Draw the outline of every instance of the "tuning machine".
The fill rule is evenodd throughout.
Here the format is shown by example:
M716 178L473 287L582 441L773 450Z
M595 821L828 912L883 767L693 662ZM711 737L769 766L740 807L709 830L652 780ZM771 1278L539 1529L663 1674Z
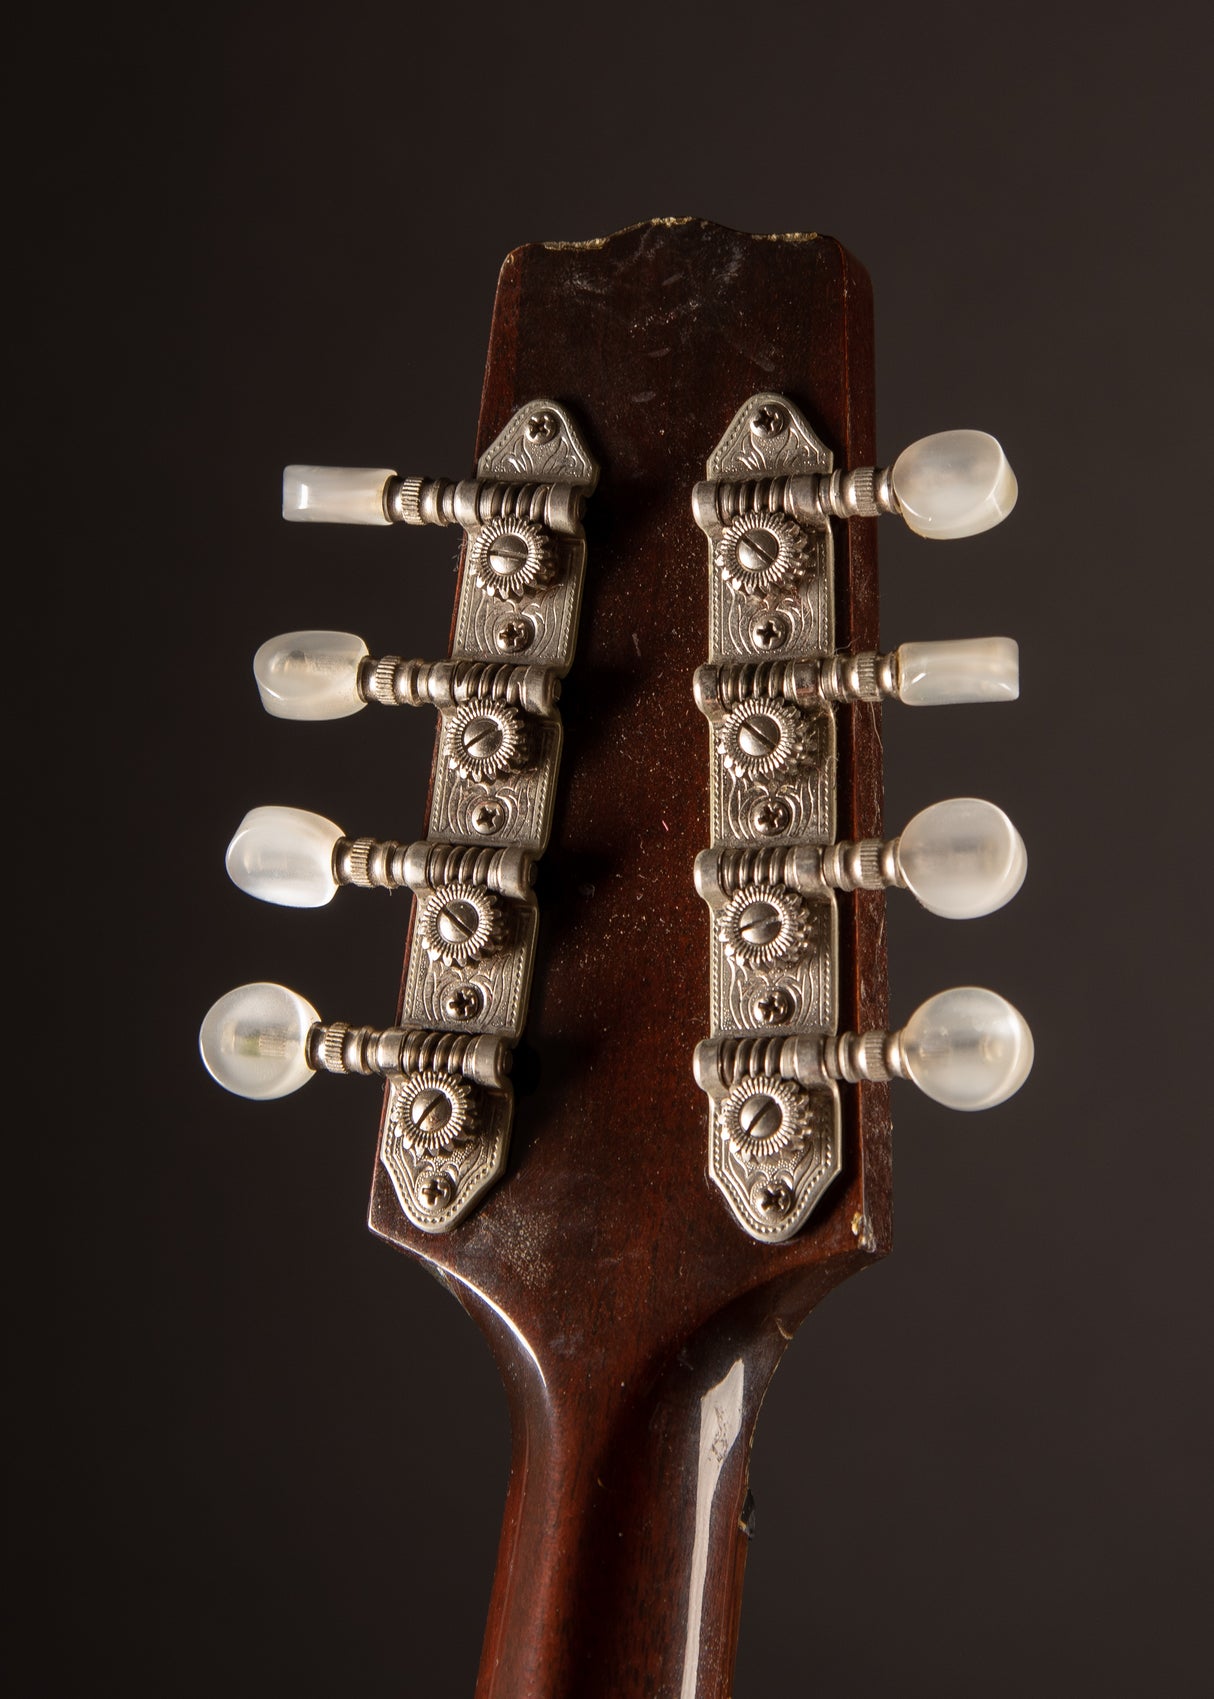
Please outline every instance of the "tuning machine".
M599 473L566 409L541 400L520 408L479 460L475 479L401 478L387 468L286 467L282 510L287 520L382 525L459 525L467 535L451 659L435 662L371 656L363 639L347 632L296 631L270 639L257 652L253 668L263 707L276 718L307 721L347 717L370 705L436 707L443 729L431 790L428 838L417 842L349 836L333 821L305 810L264 806L247 814L228 848L227 867L233 881L250 895L292 907L321 907L344 885L412 891L417 906L397 1025L381 1029L322 1023L310 1003L280 985L242 986L214 1004L199 1033L204 1063L220 1084L243 1096L274 1099L295 1090L317 1071L383 1075L389 1087L379 1155L406 1216L425 1232L447 1231L470 1210L503 1171L513 1108L506 1073L525 1020L538 923L531 880L549 837L562 736L557 704L562 679L572 662L586 565L581 518Z
M694 676L694 698L710 724L710 847L696 858L695 883L710 910L711 1036L696 1048L695 1075L709 1098L709 1170L744 1229L760 1241L779 1241L797 1231L842 1166L839 1084L909 1078L936 1100L962 1110L993 1106L1020 1088L1032 1065L1032 1037L1020 1013L994 992L967 986L932 997L898 1032L838 1033L839 928L835 893L903 887L936 915L966 919L999 909L1018 892L1028 866L1023 840L1003 811L979 798L955 798L924 809L893 839L837 840L837 710L890 698L912 706L1013 701L1019 694L1019 648L1007 637L909 642L892 651L839 652L835 642L833 521L899 513L915 533L935 540L974 536L1005 518L1016 502L1017 483L999 444L984 432L945 432L910 445L890 467L840 471L800 411L784 396L764 393L739 409L693 491L692 512L708 539L710 655Z

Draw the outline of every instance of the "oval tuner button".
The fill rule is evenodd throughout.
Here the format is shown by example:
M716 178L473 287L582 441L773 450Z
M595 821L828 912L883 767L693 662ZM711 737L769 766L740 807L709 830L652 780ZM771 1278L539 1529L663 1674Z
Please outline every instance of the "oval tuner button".
M945 540L976 535L998 524L1011 513L1019 493L1016 479L999 442L987 433L970 430L954 430L928 436L910 445L898 457L891 470L891 479L899 510L911 531L927 538Z

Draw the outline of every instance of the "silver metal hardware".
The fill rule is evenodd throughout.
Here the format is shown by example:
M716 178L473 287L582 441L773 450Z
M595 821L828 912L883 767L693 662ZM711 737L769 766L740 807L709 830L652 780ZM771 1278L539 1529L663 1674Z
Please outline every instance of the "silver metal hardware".
M807 708L823 704L863 701L874 702L899 694L901 682L898 653L865 652L749 663L717 663L699 667L694 676L693 686L697 704L709 719L717 722L735 705L760 700L789 702Z
M821 1069L822 1047L837 1025L838 920L827 868L853 863L834 856L836 751L834 642L832 500L861 502L861 487L833 473L830 455L799 411L783 396L760 393L739 410L707 464L708 481L695 486L692 511L708 538L710 654L694 677L695 700L709 721L711 847L696 859L696 885L710 908L710 1011L713 1036L696 1049L696 1076L709 1097L709 1171L744 1230L760 1241L779 1242L797 1231L842 1165L838 1090ZM791 1063L803 1055L801 1077Z
M389 655L360 662L355 685L363 701L389 706L434 706L441 716L440 749L431 790L428 839L419 842L339 837L331 868L339 885L413 890L416 906L402 997L401 1026L385 1029L316 1022L305 1040L305 1060L314 1071L386 1076L390 1088L378 1155L407 1219L425 1232L446 1232L467 1214L504 1170L511 1127L510 1050L523 1030L533 968L538 919L532 887L534 864L548 840L563 735L556 703L574 652L587 553L580 521L599 474L569 414L555 402L537 399L518 409L478 461L476 478L461 481L377 474L339 474L329 506L310 504L301 482L291 517L380 517L406 525L463 526L466 544L450 660L428 662Z
M442 741L431 794L428 842L411 845L393 864L416 894L418 906L403 992L403 1020L426 1032L442 1029L452 1058L478 1054L475 1047L492 1042L506 1055L524 1028L539 918L531 886L535 863L549 837L563 732L556 708L561 678L572 664L585 570L585 544L579 521L599 474L567 412L553 401L535 401L518 410L478 462L478 479L454 485L438 480L403 480L388 490L389 514L411 524L462 524L468 537L451 660L430 664L391 658L363 663L359 686L367 699L392 704L430 702L441 711ZM502 1175L508 1148L513 1102L508 1090L491 1089L443 1056L437 1066L420 1056L393 1079L379 1154L405 1216L425 1232L449 1231Z
M411 477L389 479L384 491L384 511L390 521L415 526L461 526L468 531L503 518L531 522L553 532L577 536L589 492L584 479L555 483L506 482L497 477L463 481Z
M711 526L729 526L741 516L783 515L803 526L825 527L831 517L846 519L901 513L893 487L890 468L867 467L845 471L817 470L789 475L786 469L778 474L768 471L759 476L716 476L695 485L691 499L697 523L706 531ZM766 447L765 435L751 428L757 449Z
M388 706L434 706L441 710L455 708L470 702L491 702L522 709L532 714L547 715L553 713L560 690L559 679L544 665L515 666L498 661L450 660L430 663L391 656L378 659L368 658L360 663L357 682L358 691L365 701Z

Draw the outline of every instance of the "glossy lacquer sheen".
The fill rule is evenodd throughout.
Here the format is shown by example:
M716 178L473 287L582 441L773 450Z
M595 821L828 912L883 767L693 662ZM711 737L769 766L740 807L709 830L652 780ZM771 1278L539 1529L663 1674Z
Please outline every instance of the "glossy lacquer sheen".
M514 1127L506 1174L467 1222L438 1239L411 1229L379 1164L370 1208L373 1229L433 1269L484 1328L500 1365L513 1412L513 1455L477 1699L721 1699L731 1693L745 1554L748 1462L756 1417L770 1376L800 1321L832 1286L886 1252L890 1241L887 1094L882 1084L843 1088L843 1167L802 1232L782 1245L760 1245L741 1231L707 1177L707 1106L691 1072L695 1045L709 1032L709 922L692 871L708 836L708 730L692 696L692 672L708 650L704 547L689 502L713 446L748 395L776 389L802 409L843 467L874 464L871 296L863 269L829 237L756 238L695 220L662 220L583 246L526 246L507 258L498 289L476 450L485 449L518 407L541 395L570 409L603 473L586 515L587 575L576 657L560 696L565 738L551 841L536 881L540 938L525 1037L516 1054ZM840 1028L887 1027L882 892L840 896ZM882 835L879 708L867 703L837 710L840 838ZM857 520L836 530L836 631L839 648L878 648L874 520Z

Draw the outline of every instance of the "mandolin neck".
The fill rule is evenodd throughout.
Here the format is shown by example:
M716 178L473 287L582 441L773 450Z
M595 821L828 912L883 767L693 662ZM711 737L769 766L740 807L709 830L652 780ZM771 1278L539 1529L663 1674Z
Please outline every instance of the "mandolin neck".
M583 1360L568 1360L564 1374L543 1373L504 1336L495 1340L510 1396L513 1436L511 1472L476 1699L728 1699L732 1688L746 1555L748 1474L754 1427L764 1395L792 1331L774 1311L759 1319L742 1308L661 1364L603 1381ZM490 1333L504 1333L498 1320L481 1316Z

